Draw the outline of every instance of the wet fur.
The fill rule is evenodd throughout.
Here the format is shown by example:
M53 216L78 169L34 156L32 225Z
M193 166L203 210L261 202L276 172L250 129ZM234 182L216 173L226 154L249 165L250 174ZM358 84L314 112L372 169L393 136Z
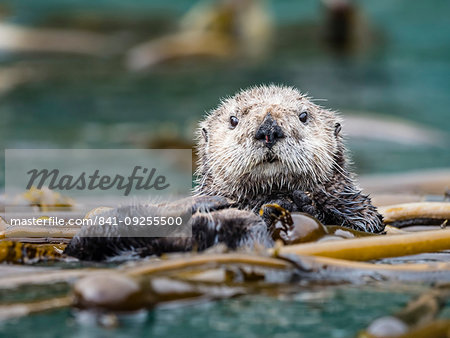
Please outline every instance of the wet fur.
M381 216L372 205L369 197L361 193L349 171L346 153L340 130L341 118L334 112L321 107L294 88L271 85L251 88L225 100L201 122L197 134L197 150L199 159L197 175L198 179L194 197L178 202L177 207L184 212L191 212L192 237L144 237L122 237L123 226L98 229L85 226L65 250L66 254L86 260L100 260L130 251L135 255L142 256L178 251L203 250L217 243L223 243L231 249L258 244L268 247L273 244L268 227L256 213L263 204L275 202L292 211L308 212L326 224L340 225L369 232L381 232L384 228ZM286 135L269 150L260 140L255 139L256 130L269 112ZM123 218L129 214L133 216L157 216L163 206L141 205L115 209L108 214ZM239 124L234 128L230 127L230 116L239 117ZM309 113L307 123L300 122L299 115L303 112Z
M372 205L369 197L361 193L349 172L347 156L340 130L341 119L337 113L317 105L309 98L294 88L271 85L251 88L225 100L201 122L198 134L198 183L195 194L202 195L220 195L236 200L240 208L250 208L257 212L264 203L279 202L292 211L300 210L310 212L326 224L335 224L370 232L381 232L384 228L381 216ZM280 140L270 149L264 146L264 142L255 139L256 130L269 112L282 129L286 137ZM310 200L309 206L295 204L293 195L297 190L307 194ZM230 129L229 116L236 116L240 122L235 128ZM306 123L300 122L299 115L306 111L309 117ZM278 159L273 163L269 163L268 159Z
M190 214L188 227L192 229L192 237L180 236L180 229L176 229L165 237L142 237L143 227L126 226L124 222L118 222L118 225L106 225L84 226L65 249L64 253L70 256L89 261L98 261L113 257L121 257L128 258L132 256L143 257L173 252L188 251L202 251L214 245L221 243L232 250L241 247L258 245L266 247L271 247L273 243L267 227L263 220L252 212L233 208L228 200L220 197L201 196L184 199L170 204L154 204L125 206L105 212L99 216L116 218L123 221L125 217L156 216L161 216L172 210L178 210L179 215ZM152 234L148 230L148 235ZM154 231L153 227L149 230Z

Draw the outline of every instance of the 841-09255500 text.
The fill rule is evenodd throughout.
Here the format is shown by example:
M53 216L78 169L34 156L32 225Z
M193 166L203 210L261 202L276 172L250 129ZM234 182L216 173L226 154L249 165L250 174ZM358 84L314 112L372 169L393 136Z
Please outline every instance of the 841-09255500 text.
M165 216L139 216L119 218L114 216L103 217L101 216L96 216L93 218L93 224L104 225L104 224L111 225L118 225L122 224L127 225L143 225L152 226L150 225L158 226L158 225L162 226L169 225L167 226L180 225L184 222L182 217Z

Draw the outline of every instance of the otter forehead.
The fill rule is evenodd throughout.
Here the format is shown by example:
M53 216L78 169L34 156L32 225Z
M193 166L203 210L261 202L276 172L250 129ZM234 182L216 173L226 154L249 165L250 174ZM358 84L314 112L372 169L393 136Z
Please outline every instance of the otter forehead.
M256 87L244 90L235 95L234 98L238 104L248 104L250 105L259 103L264 104L282 105L289 106L295 106L301 101L307 98L296 89L291 87L282 87L273 85L269 86Z
M314 106L314 104L308 100L306 96L301 94L297 89L290 87L283 87L272 85L268 86L255 87L245 90L243 90L232 97L225 100L221 103L217 112L227 114L233 113L244 115L254 112L257 108L263 108L266 110L272 110L273 112L294 111L301 109L302 105L309 106ZM263 113L266 111L261 111L259 112Z

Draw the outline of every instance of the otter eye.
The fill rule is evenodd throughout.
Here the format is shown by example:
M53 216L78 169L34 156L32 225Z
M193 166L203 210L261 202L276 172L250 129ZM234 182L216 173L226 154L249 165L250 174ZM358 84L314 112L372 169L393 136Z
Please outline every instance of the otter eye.
M237 125L239 121L239 119L235 116L231 116L230 119L230 126L233 128L235 128Z
M299 116L300 121L303 123L305 123L307 120L308 116L307 112L302 112Z

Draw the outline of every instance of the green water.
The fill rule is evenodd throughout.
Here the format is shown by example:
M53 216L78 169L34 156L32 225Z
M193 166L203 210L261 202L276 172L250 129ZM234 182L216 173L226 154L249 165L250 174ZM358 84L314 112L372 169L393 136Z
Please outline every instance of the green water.
M106 329L80 319L77 314L68 310L59 310L43 314L35 315L21 319L0 324L0 332L9 337L24 336L39 333L39 337L111 337L185 337L200 336L233 337L351 337L366 327L376 318L393 313L403 307L413 296L417 296L420 287L406 287L397 285L383 286L330 287L324 288L319 287L312 291L305 290L279 297L250 296L213 302L200 302L173 307L159 308L131 317L124 318L120 326L113 329ZM441 316L449 315L446 308Z
M11 148L121 148L146 147L152 139L168 133L190 141L196 123L201 116L216 105L219 97L229 95L246 86L271 82L293 85L317 98L327 98L320 104L343 111L363 111L376 116L380 114L403 118L440 131L445 137L439 146L413 145L349 139L358 173L389 172L450 166L449 140L450 74L450 26L447 22L450 5L448 1L411 2L406 0L359 1L373 36L363 52L337 56L329 52L322 44L318 30L323 18L321 8L316 1L285 1L270 3L277 33L271 52L264 60L257 62L243 60L187 62L166 64L149 71L135 73L125 70L122 55L105 58L45 55L36 56L0 53L0 66L28 66L44 75L40 80L22 84L0 96L0 146ZM116 1L74 1L70 2L18 0L6 3L6 21L38 26L53 26L62 22L69 27L77 13L90 13L91 17L106 17L115 24L98 25L104 32L118 32L128 27L134 37L151 36L174 27L176 20L192 3L187 1L166 2Z

